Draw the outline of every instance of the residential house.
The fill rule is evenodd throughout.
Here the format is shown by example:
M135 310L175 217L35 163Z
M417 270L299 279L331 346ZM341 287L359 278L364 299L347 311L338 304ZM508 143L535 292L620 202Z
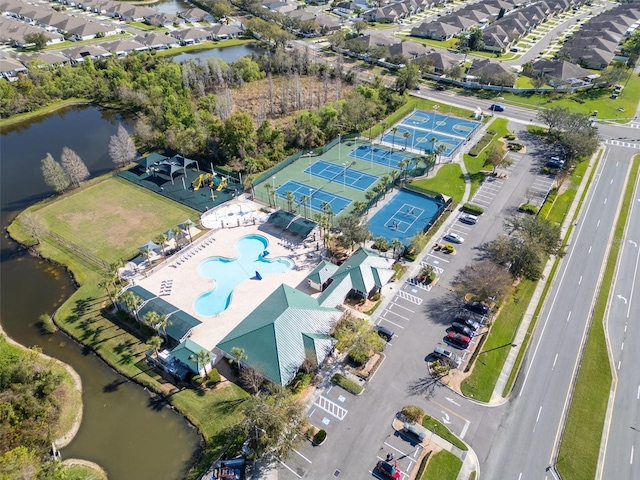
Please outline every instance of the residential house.
M107 13L111 16L127 22L131 22L135 21L139 22L143 21L145 17L156 14L158 12L149 8L126 4L119 2L114 6L109 8Z
M482 83L487 83L495 85L511 86L515 83L516 75L505 65L499 62L494 62L489 59L474 59L474 60L465 77L465 81L474 81Z
M367 49L371 49L380 46L389 46L401 42L396 38L391 37L378 33L374 33L369 35L357 37L349 40L345 43L348 49L350 44L351 45L357 42L363 44Z
M297 4L290 3L283 1L273 1L271 2L263 3L263 7L273 12L285 14L292 11L297 9Z
M505 52L511 43L511 36L499 25L489 25L483 32L483 37L484 49L488 51L499 52Z
M354 2L350 1L342 1L337 4L333 9L334 13L339 14L345 14L345 16L349 16L362 7Z
M71 40L87 40L95 38L100 35L109 36L117 33L115 26L107 26L94 22L86 21L71 27L66 31L70 36Z
M218 343L217 348L226 357L233 358L232 349L237 348L243 349L246 357L242 363L246 366L256 369L267 379L277 384L285 385L292 380L306 359L320 365L333 349L335 341L329 334L333 325L338 321L343 314L335 308L323 306L314 298L283 283Z
M20 61L27 65L31 62L35 63L42 67L55 67L63 65L70 63L70 59L64 55L60 53L56 52L40 52L35 54L29 55L24 55L20 56Z
M186 28L188 29L177 31L171 32L171 35L178 39L182 45L190 45L203 42L207 40L211 37L210 33L204 30L196 28Z
M73 64L85 61L85 59L90 59L94 61L108 57L112 55L108 50L99 45L91 45L89 44L63 50L60 52L69 58Z
M330 283L318 298L318 303L325 307L335 307L343 303L346 297L351 294L366 298L377 292L393 278L395 272L392 268L393 261L364 248L360 248L350 257L332 274Z
M326 260L322 260L314 270L306 277L309 287L318 291L324 291L332 281L332 275L338 270L338 266Z
M414 42L408 41L404 41L399 43L394 44L389 47L389 53L392 55L400 55L404 56L407 60L414 60L417 58L427 55L430 49L420 44Z
M108 50L114 55L119 58L127 55L132 52L137 52L144 51L149 49L149 47L139 42L134 39L122 39L102 44L102 46Z
M21 62L14 58L4 55L0 54L0 76L11 81L17 80L19 73L26 73L28 70L26 66Z
M135 37L135 40L147 46L151 49L156 50L161 50L168 49L173 47L177 47L181 44L179 40L167 34L154 32L151 32L146 34Z
M213 25L215 26L205 28L210 33L212 38L216 40L221 40L239 37L243 35L243 30L237 26L233 25Z
M427 54L427 57L431 59L433 67L434 74L442 75L446 73L452 66L461 64L463 60L463 56L444 51L436 51Z
M184 19L174 14L164 13L156 13L152 15L145 16L144 21L148 24L153 26L162 27L182 26L186 23Z
M578 65L562 60L539 60L533 64L531 72L532 76L539 76L544 77L548 84L554 86L558 86L566 84L575 84L578 82L587 83L587 77L592 73Z
M466 17L455 14L450 15L446 18L441 19L441 22L460 28L460 32L469 30L472 28L477 26L477 21L473 20Z
M411 35L417 37L426 38L443 41L449 40L462 31L460 27L440 22L435 21L433 22L424 22L411 30Z
M315 20L321 30L330 32L334 32L340 30L342 26L340 21L333 17L325 14L320 13L316 16Z
M183 18L187 22L194 23L198 22L202 22L213 23L215 20L211 14L199 8L194 7L187 10L183 12L178 13L179 16Z

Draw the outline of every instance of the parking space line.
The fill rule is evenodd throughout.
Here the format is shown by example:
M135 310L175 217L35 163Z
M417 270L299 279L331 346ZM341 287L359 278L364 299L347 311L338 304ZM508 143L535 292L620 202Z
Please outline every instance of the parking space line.
M402 451L390 444L385 441L384 444L391 448L397 452L401 454L405 457L409 457L407 456L409 455Z
M416 312L402 305L398 304L394 302L390 302L388 309L390 309L391 306L397 306L406 310L412 313L414 313Z
M312 464L312 461L310 460L295 449L291 449L302 458L308 462L310 464Z
M395 312L388 309L386 309L385 312L389 312L390 313L407 321L410 321L410 319L399 314Z
M302 477L292 469L289 466L279 459L277 459L279 463L289 470L291 472L298 478L301 479Z
M404 326L398 324L385 318L381 319L399 328L404 329Z
M402 290L398 290L397 296L399 296L402 298L418 305L422 305L423 299L410 294Z

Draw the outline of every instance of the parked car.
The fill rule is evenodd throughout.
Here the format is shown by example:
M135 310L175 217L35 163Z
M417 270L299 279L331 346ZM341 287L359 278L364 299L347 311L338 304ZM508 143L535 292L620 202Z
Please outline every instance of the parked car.
M474 215L468 214L464 214L459 217L459 220L463 223L471 225L475 225L478 221L478 217Z
M435 90L439 91L443 91L447 89L446 88L444 85L441 85L439 84L435 86Z
M463 360L457 355L452 352L451 351L441 347L435 347L433 354L440 359L448 363L452 366L459 367Z
M465 349L468 347L471 341L471 338L462 334L450 330L444 340L451 345L458 348Z
M489 312L489 307L486 305L480 302L470 302L466 304L465 304L464 308L469 311L480 315L487 315Z
M387 328L379 325L378 325L374 327L379 336L386 340L388 342L393 338L394 334L394 332Z
M499 104L492 104L489 108L489 110L494 111L501 112L505 111L505 107Z
M387 462L381 460L377 463L376 468L376 472L380 474L384 477L396 480L400 480L402 476L401 472L393 465Z
M545 166L549 168L559 169L563 168L565 164L565 160L560 159L558 156L553 156L546 162Z
M468 327L472 330L476 332L481 329L482 325L478 322L470 318L459 316L454 318L454 322L462 323Z
M473 337L475 333L472 329L465 324L463 323L457 322L453 322L450 328L454 331L462 334L468 337Z
M443 238L444 240L452 243L461 244L464 242L464 238L454 233L447 233Z

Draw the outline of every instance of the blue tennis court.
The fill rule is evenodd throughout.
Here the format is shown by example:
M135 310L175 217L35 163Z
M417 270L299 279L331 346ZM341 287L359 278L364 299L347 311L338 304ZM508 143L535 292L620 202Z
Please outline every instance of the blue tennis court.
M417 233L425 230L436 218L443 204L434 199L406 190L401 190L375 214L369 223L369 228L375 238L382 236L390 242L394 239L399 239L406 245L410 244L410 239Z
M439 145L444 146L443 156L449 156L466 140L470 137L481 124L480 122L420 110L416 110L397 125L395 134L391 130L383 135L382 141L397 146L406 146L419 151L432 153ZM409 134L405 139L405 132Z
M350 169L349 167L334 164L323 160L319 160L303 171L305 173L356 189L361 191L365 191L378 180L377 176Z
M349 153L349 156L358 159L371 162L399 170L401 170L399 163L410 158L404 155L382 148L366 145L360 145L358 148Z
M309 207L312 209L319 212L324 212L322 207L325 202L330 204L332 212L337 215L348 206L352 201L351 199L319 189L310 186L290 179L276 190L276 194L282 199L286 199L286 192L291 191L295 195L295 204L301 204L300 200L303 195L310 197Z

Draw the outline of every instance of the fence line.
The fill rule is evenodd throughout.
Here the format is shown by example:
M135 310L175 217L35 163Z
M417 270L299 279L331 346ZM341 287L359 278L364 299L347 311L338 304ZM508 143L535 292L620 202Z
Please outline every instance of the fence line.
M93 264L103 269L110 269L110 264L96 257L74 243L55 233L56 232L48 231L46 234L55 240L60 244L65 247L69 250Z

